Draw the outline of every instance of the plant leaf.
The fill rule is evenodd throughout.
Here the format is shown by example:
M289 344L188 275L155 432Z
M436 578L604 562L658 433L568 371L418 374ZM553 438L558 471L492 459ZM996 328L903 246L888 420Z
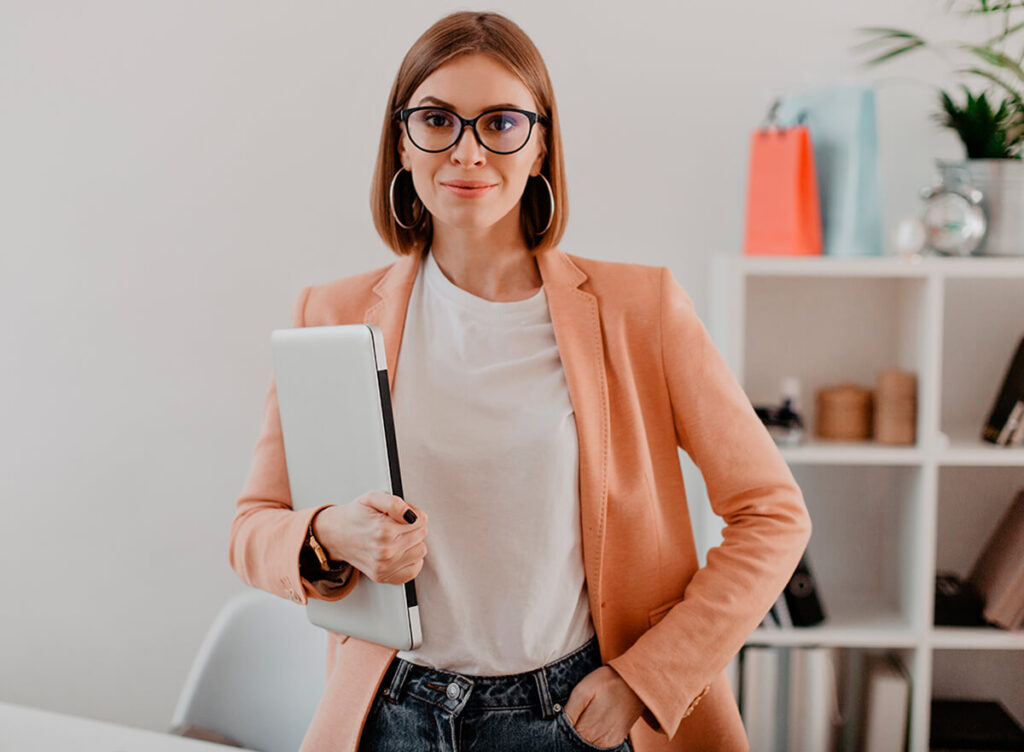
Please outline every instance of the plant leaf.
M865 61L865 65L876 65L880 63L924 46L927 44L922 40L916 40L908 43L901 47L896 48Z
M918 35L903 30L886 27L859 27L858 31L868 34L877 35L885 37L891 37L911 39L922 39Z
M962 107L958 106L945 90L940 92L941 111L933 114L934 120L943 126L955 130L960 138L970 159L985 158L1013 158L1024 131L1022 120L1024 113L1019 106L1005 99L1000 102L998 109L994 111L984 91L975 96L966 85L960 85L966 95L966 102Z
M873 38L867 39L852 46L854 50L904 42L918 41L924 43L924 39L914 34L896 29L892 29L875 27L863 27L858 30L866 34L874 35Z

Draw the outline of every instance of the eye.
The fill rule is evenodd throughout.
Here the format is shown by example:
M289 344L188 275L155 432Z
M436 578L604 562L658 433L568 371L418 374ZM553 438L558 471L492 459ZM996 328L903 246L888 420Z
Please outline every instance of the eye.
M431 127L446 127L451 124L451 118L449 114L440 110L425 110L417 113L418 118L425 124Z
M489 117L487 121L487 127L498 132L505 132L514 128L519 124L520 119L518 113L510 112L499 112Z

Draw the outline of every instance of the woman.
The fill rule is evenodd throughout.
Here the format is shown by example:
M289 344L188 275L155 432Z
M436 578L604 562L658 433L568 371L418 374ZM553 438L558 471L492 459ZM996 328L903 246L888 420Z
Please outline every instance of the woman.
M376 322L384 333L406 499L372 490L358 499L296 512L291 506L273 378L265 403L262 431L230 531L230 562L243 582L295 600L344 598L363 576L399 585L416 576L424 638L418 650L402 651L329 632L327 687L303 742L302 751L337 750L743 750L748 744L724 669L782 591L809 540L811 526L802 495L781 455L696 315L689 297L667 268L587 259L557 249L568 216L558 114L544 61L521 28L496 13L458 12L438 21L409 49L392 87L371 199L376 228L400 260L379 269L303 290L293 310L293 327ZM723 542L699 569L676 447L686 450L703 472L712 507L727 523Z

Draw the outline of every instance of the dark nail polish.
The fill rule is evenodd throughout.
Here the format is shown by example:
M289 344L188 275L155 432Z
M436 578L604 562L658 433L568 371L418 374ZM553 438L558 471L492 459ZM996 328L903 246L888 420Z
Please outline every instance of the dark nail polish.
M408 523L413 524L417 519L417 515L410 509L404 513L404 518Z

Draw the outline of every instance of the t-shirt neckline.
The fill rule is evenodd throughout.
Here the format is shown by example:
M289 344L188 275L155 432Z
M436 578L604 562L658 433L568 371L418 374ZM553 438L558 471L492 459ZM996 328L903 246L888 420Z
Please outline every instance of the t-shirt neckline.
M429 248L425 253L424 268L424 277L431 290L450 302L471 312L476 316L490 320L507 321L511 319L521 322L547 314L547 303L545 290L543 286L529 298L513 301L491 301L475 295L459 287L446 276L437 263L432 252Z

